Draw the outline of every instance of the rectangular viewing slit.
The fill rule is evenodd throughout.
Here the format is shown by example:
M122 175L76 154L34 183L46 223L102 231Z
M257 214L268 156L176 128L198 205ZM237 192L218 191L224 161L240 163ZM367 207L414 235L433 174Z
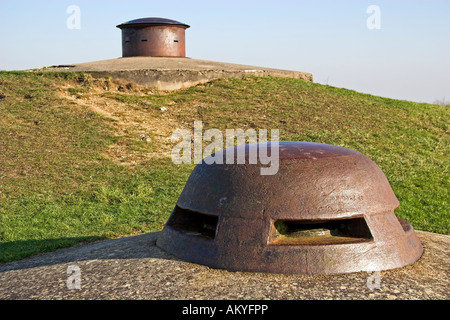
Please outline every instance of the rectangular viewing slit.
M216 232L218 220L217 216L205 214L180 208L181 207L176 206L174 210L167 223L167 227L168 226L175 230L188 235L197 236L209 239L214 239Z
M354 243L370 241L373 239L369 228L364 218L360 217L358 218L336 220L301 220L297 221L291 220L278 220L273 223L270 239L270 244L279 245L317 245Z
M141 42L147 42L147 39L142 39Z
M178 40L174 40L174 42L178 42Z

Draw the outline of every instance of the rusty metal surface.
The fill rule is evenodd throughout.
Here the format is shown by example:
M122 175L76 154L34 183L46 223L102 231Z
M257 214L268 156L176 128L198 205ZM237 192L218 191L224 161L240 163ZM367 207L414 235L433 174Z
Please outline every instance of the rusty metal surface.
M410 224L396 217L393 211L400 205L381 169L371 160L359 152L345 148L323 144L302 142L280 142L279 157L280 161L278 174L264 176L260 174L260 164L198 164L188 180L166 225L157 241L158 246L182 259L212 267L236 271L287 273L339 273L383 270L397 268L413 263L421 256L423 249ZM225 158L228 149L220 153ZM248 156L248 146L244 146Z
M142 56L163 57L185 57L185 29L190 27L187 25L173 20L158 18L143 18L126 22L117 26L122 31L122 57Z

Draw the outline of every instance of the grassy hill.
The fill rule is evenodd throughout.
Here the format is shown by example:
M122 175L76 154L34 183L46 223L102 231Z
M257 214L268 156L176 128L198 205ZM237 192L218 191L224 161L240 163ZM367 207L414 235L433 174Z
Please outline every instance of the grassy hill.
M264 77L221 80L174 92L158 92L108 78L95 80L84 74L68 73L0 72L0 261L11 261L34 254L93 240L160 230L166 221L194 165L173 165L170 159L171 133L177 128L193 129L194 120L203 120L203 128L280 129L280 140L311 141L339 145L357 150L367 155L383 169L401 204L395 214L410 221L416 229L450 234L449 183L449 134L450 112L448 107L383 98L294 79Z

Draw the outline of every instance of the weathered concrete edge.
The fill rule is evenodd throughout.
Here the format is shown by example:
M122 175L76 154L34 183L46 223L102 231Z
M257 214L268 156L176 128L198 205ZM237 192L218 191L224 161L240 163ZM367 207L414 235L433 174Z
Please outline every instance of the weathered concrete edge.
M96 78L111 77L115 79L120 79L136 83L145 87L168 91L188 88L200 84L206 83L213 80L224 78L240 78L244 76L256 76L261 77L265 76L282 77L286 77L308 81L313 81L313 74L294 71L270 70L265 69L261 70L228 71L226 70L193 70L183 69L171 70L149 69L143 69L141 70L100 71L82 71L90 74Z
M112 257L106 249L117 246L114 257L120 256L122 258L138 258L141 254L139 246L143 243L153 246L165 254L162 254L167 258L180 261L182 260L164 251L156 245L158 235L162 231L153 232L129 236L121 237L113 239L102 239L87 243L80 243L73 246L60 248L53 251L33 255L19 260L0 263L0 273L12 270L33 268L38 267L43 265L65 263L69 262L93 259L103 259ZM419 230L414 230L420 238L424 237L433 239L433 241L440 241L447 246L450 246L450 235L441 234ZM126 253L122 247L134 246L137 250L137 254ZM359 272L352 272L346 274L356 274ZM399 270L403 268L391 269L392 270ZM314 276L321 276L319 275L311 275Z

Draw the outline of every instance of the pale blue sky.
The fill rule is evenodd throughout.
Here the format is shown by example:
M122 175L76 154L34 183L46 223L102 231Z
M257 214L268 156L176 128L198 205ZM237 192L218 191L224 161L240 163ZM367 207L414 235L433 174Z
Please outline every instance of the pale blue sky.
M421 1L312 0L308 1L266 0L186 0L182 1L98 0L28 0L0 0L0 70L19 70L59 64L69 64L121 57L121 32L115 26L128 20L144 17L162 17L177 20L192 26L186 31L187 57L310 72L314 75L314 81L376 95L422 102L432 102L438 99L450 100L450 0ZM69 5L78 5L81 11L81 29L69 30L66 25L69 14L65 12ZM368 5L376 5L380 7L381 29L367 29L366 22L370 15L366 12Z

